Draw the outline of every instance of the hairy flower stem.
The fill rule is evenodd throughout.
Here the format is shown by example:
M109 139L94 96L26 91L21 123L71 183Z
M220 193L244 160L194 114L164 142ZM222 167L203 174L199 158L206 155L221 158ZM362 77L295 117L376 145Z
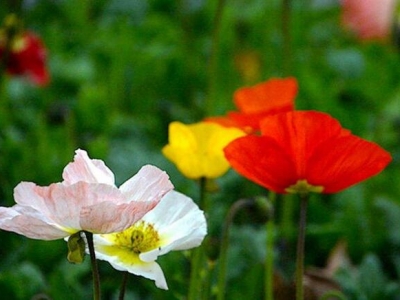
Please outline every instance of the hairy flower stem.
M95 300L100 300L100 282L98 268L94 248L93 238L93 234L90 232L84 231L87 241L90 257L92 269L93 283L93 291L94 289L93 298Z
M129 273L127 272L123 272L123 277L120 289L120 291L118 299L120 300L124 300L126 288L128 281L129 277Z
M304 298L303 280L304 268L304 255L305 237L306 225L307 209L309 197L308 193L300 194L300 209L299 228L297 246L296 269L296 300L303 300Z
M264 290L266 300L273 300L274 298L273 294L274 270L274 252L275 236L274 237L275 228L273 206L275 202L276 194L271 192L269 196L269 200L271 204L270 212L268 216L268 219L266 223L266 243L265 272L265 292Z
M240 199L233 204L230 208L224 222L223 226L221 242L220 247L220 251L218 265L218 291L217 300L224 300L226 293L225 289L226 285L227 256L227 252L229 243L229 230L235 216L239 210L248 205L252 205L253 201L249 199Z
M191 256L191 270L189 287L188 296L187 300L192 300L201 299L203 280L203 278L208 278L200 271L202 271L204 259L204 250L202 245L192 251ZM199 206L204 212L207 217L207 213L208 205L206 199L206 187L207 179L204 177L200 178L199 191L199 195L200 197L199 202Z

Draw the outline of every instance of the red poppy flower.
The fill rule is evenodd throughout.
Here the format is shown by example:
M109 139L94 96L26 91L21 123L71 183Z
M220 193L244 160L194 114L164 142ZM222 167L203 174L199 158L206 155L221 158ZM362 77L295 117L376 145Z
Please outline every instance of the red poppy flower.
M234 102L239 111L228 112L227 116L219 117L211 117L206 119L206 121L215 122L227 127L237 127L249 132L255 132L260 130L260 121L267 116L277 113L291 111L294 109L294 101L298 89L297 80L294 78L288 77L290 78L274 78L251 87L246 87L238 89L234 94Z
M372 176L382 171L391 160L390 154L374 143L362 139L352 134L349 130L343 129L338 121L327 114L314 111L295 111L273 115L263 120L261 124L262 136L250 135L233 140L224 150L225 155L233 168L243 176L277 193L302 193L311 192L334 193L340 191Z
M33 83L41 86L46 85L49 81L49 76L46 65L46 50L40 38L32 32L27 31L20 35L18 35L12 40L10 52L6 60L6 68L8 73L12 75L27 75ZM4 59L5 45L5 38L0 39L0 60Z

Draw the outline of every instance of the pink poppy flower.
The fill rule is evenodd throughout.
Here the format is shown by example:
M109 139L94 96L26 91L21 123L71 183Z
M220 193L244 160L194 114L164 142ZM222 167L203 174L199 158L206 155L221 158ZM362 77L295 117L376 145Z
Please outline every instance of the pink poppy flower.
M90 159L85 151L77 150L73 161L65 167L63 174L64 181L43 187L30 182L22 182L15 187L14 197L17 204L9 208L0 207L0 229L11 231L34 239L51 240L64 238L80 231L88 231L94 233L109 233L121 231L138 221L149 211L154 208L165 194L174 188L167 174L154 166L148 165L141 168L138 173L122 184L119 188L115 186L113 172L100 160Z
M342 22L344 26L355 32L358 37L363 40L379 40L386 39L390 34L394 18L395 0L342 0L343 13L342 16Z

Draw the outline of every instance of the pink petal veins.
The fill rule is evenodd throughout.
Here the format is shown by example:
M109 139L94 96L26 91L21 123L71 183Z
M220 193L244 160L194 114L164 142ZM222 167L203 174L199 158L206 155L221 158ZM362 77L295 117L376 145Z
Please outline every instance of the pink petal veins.
M146 165L141 168L138 173L121 185L120 190L125 196L126 201L149 201L158 200L169 191L173 189L173 186L169 179L169 177L165 172L154 166Z
M8 208L0 207L0 228L4 230L11 231L25 236L32 239L51 240L62 238L67 236L72 234L58 227L54 224L49 223L44 220L40 219L27 215L23 215L18 212L13 208Z
M141 201L139 202L133 201L131 202L117 205L111 202L105 202L88 207L84 207L81 212L81 218L80 225L87 230L96 233L110 233L122 231L131 226L139 220L149 211L157 205L158 201Z

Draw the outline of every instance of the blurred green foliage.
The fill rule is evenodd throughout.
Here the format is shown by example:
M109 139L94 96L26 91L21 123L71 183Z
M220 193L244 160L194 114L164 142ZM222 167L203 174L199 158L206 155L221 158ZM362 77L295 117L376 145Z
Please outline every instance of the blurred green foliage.
M21 181L32 181L44 186L61 180L62 169L73 158L74 150L82 147L93 158L103 159L116 175L118 185L131 176L143 165L151 163L167 171L176 189L198 199L197 183L186 180L162 155L160 150L167 141L168 123L175 120L187 123L198 122L203 116L220 115L233 108L232 96L235 89L277 76L295 75L299 82L299 94L296 101L297 109L310 109L328 112L356 134L379 144L393 154L393 162L383 173L359 185L336 195L315 195L310 203L306 250L306 265L324 268L331 251L340 240L346 240L350 264L339 270L336 278L349 300L400 299L400 186L399 182L400 136L400 53L396 45L361 42L340 27L340 6L335 0L292 1L290 32L290 57L283 49L281 1L245 0L226 1L220 25L215 64L210 64L217 1L195 0L170 1L166 0L9 0L0 2L0 20L13 11L22 19L26 27L40 35L48 48L51 82L46 88L37 88L22 78L4 78L0 92L0 201L2 206L13 205L12 189ZM89 264L73 265L66 261L67 247L64 241L45 242L32 240L6 232L0 232L2 243L0 250L0 289L2 299L89 299L91 295L91 276ZM241 214L232 230L228 270L228 299L261 299L265 235L262 218L256 223L252 210ZM169 253L159 259L170 287L169 291L158 290L151 281L131 275L126 299L184 299L188 282L188 253ZM222 222L230 205L236 200L268 193L231 171L218 180L219 190L210 195L211 210L209 217L210 240L218 240ZM278 226L280 239L276 249L276 267L287 279L292 275L296 234L297 199L290 198L277 200L276 217L284 216L287 222ZM101 261L100 267L104 299L116 299L122 275ZM284 201L291 203L290 211L284 210Z

